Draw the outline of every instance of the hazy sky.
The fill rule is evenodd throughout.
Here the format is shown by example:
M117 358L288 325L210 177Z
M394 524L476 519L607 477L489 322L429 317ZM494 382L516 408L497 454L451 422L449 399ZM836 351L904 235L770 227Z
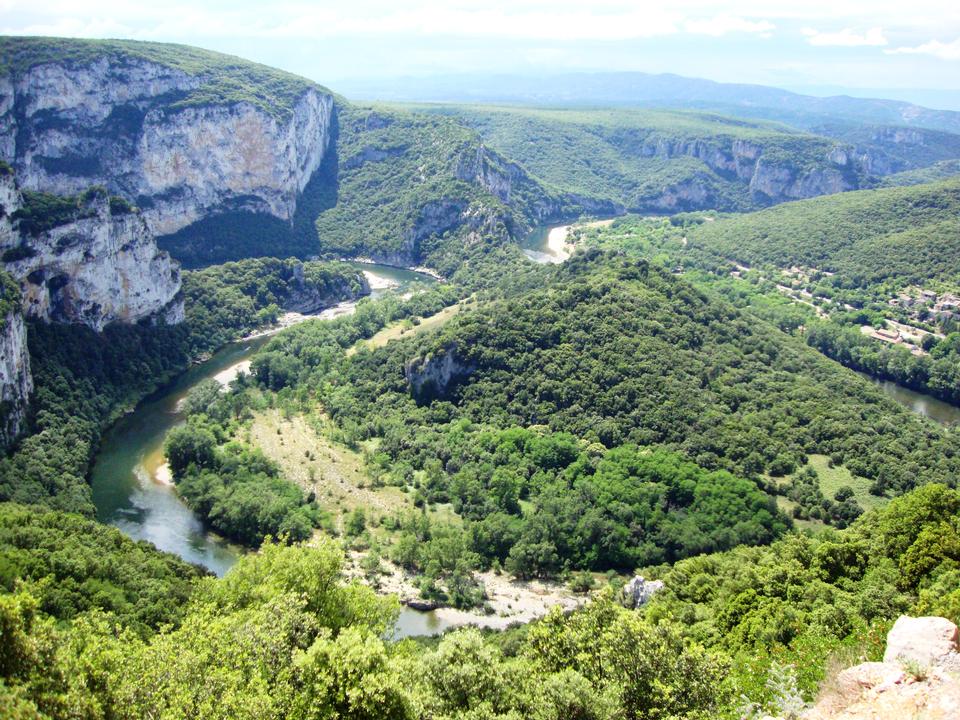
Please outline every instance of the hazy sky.
M35 34L86 37L122 37L188 43L235 54L299 73L335 88L338 79L362 77L473 72L538 72L585 70L633 70L677 73L725 81L752 82L792 87L823 85L868 88L930 88L960 90L960 1L791 0L787 2L738 0L722 3L693 0L648 3L617 0L452 0L443 3L420 0L348 0L340 2L273 2L261 0L169 0L162 3L91 0L0 0L0 30L4 34Z

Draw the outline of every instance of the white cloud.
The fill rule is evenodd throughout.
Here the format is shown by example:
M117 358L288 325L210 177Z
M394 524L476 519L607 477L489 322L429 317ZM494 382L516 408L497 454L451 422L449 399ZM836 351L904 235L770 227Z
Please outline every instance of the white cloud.
M689 20L684 24L684 28L687 32L717 37L736 32L759 34L763 37L769 37L776 26L767 20L749 20L743 17L724 15L718 17Z
M960 36L952 42L946 43L935 40L930 41L914 47L902 47L885 51L888 54L913 54L930 55L945 60L960 60Z
M834 46L851 47L874 46L883 46L889 44L881 27L874 27L863 33L858 33L848 28L835 33L823 32L810 28L805 28L801 31L807 38L809 44L817 46Z

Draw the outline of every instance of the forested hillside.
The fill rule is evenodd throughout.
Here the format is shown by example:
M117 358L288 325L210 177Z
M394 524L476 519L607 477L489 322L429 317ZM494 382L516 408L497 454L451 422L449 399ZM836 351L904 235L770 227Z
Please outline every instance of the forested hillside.
M397 608L356 583L342 584L342 555L329 540L310 547L269 546L243 560L225 579L197 581L173 624L138 635L105 595L93 597L93 610L64 623L71 615L50 607L39 586L22 586L0 595L3 644L0 653L0 703L14 717L139 718L159 714L173 718L310 718L323 717L434 718L513 717L610 719L624 717L740 718L746 707L775 714L813 697L829 663L880 657L884 634L898 613L941 614L957 621L958 492L933 484L898 499L844 531L821 536L792 535L767 548L747 548L685 560L663 574L667 586L641 611L621 608L613 589L605 590L584 609L569 615L556 611L531 627L485 638L472 629L451 634L437 644L395 643L381 639ZM66 515L27 518L43 533L43 542L108 549L102 540L76 537L77 520ZM181 578L157 575L155 590L182 591ZM4 534L0 554L16 557L15 540ZM20 569L5 572L5 580L31 576ZM132 551L131 543L119 542L115 555ZM26 513L22 508L4 507L5 515Z
M807 100L778 113L793 95L739 87L738 93L772 102L752 114L791 116L807 129L689 109L606 109L354 104L305 79L216 53L150 42L0 38L0 76L17 87L0 109L0 143L34 190L21 192L2 163L4 203L24 199L20 211L0 214L11 265L31 255L24 237L88 218L81 192L39 191L103 172L110 191L93 190L103 213L133 220L185 263L162 265L184 312L91 326L23 319L21 310L92 261L80 251L73 266L0 279L0 374L30 397L21 434L0 461L0 716L26 720L334 720L387 718L427 720L793 720L850 659L876 660L890 624L902 613L960 616L960 431L907 410L871 381L880 378L960 404L960 137L947 132L955 116L896 105ZM223 578L128 536L148 522L185 557L200 558ZM727 88L699 82L703 104L731 103ZM94 227L123 258L137 264L137 249ZM55 257L87 240L68 233L48 251ZM104 514L100 483L117 492L119 511ZM468 621L488 627L415 637ZM77 88L85 100L60 102L57 88ZM165 138L156 154L140 156L149 136ZM882 126L899 112L914 128ZM904 678L922 679L927 669L905 665ZM548 251L530 253L537 227ZM360 257L400 268L342 262Z
M864 191L808 200L699 226L689 234L690 243L747 265L771 264L780 267L799 265L837 273L854 286L866 287L890 277L902 284L955 278L960 270L956 222L960 204L960 183L955 179L915 186Z
M440 333L361 355L339 370L338 390L324 401L332 414L355 432L378 432L399 457L423 461L437 453L409 420L436 404L452 414L449 420L529 425L544 424L611 447L622 443L661 444L682 451L703 466L750 474L789 474L811 452L827 454L874 482L878 492L905 490L917 482L920 469L927 480L946 480L954 471L951 458L955 437L919 420L848 373L770 327L745 316L642 261L585 252L569 261L540 289L486 305L448 324ZM454 369L435 378L430 394L410 392L411 361ZM375 426L366 419L375 403L380 417Z
M419 111L452 116L478 130L488 144L524 165L532 174L555 186L612 198L633 210L668 212L707 208L746 210L792 199L853 189L861 185L867 173L857 165L851 153L835 141L784 126L705 113L652 110L545 110L525 108L454 106L413 106Z

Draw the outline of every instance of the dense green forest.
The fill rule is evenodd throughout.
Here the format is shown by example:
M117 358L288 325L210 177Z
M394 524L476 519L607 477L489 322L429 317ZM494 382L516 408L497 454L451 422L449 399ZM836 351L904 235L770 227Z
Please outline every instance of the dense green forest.
M751 266L766 264L782 267L800 265L837 273L840 277L829 281L841 287L867 288L889 278L902 285L937 279L955 279L958 272L957 259L960 255L956 216L960 206L960 181L949 180L931 184L847 193L791 203L719 222L701 224L690 232L690 244Z
M752 720L769 715L789 719L846 665L883 655L883 637L899 614L937 614L960 623L960 433L908 411L851 368L960 404L960 331L940 299L960 292L960 183L952 160L878 181L836 154L880 146L883 128L824 123L824 137L777 124L692 111L356 105L334 97L330 147L300 197L292 221L226 210L158 241L184 262L185 322L109 326L99 333L80 325L26 323L34 387L23 436L0 461L0 717L33 720L429 718L433 720ZM163 447L176 493L204 528L246 549L222 579L96 521L88 475L106 426L222 345L274 324L283 310L313 312L343 300L357 301L351 315L299 324L273 335L225 388L216 378L197 383L183 399ZM170 114L208 103L251 103L283 123L313 82L217 53L156 43L0 38L0 70L14 78L50 60L84 65L108 54L124 69L144 59L193 78L194 89L162 95L153 107ZM14 220L25 241L4 252L6 262L27 257L30 236L92 213L93 201L117 215L138 210L100 187L67 198L27 190ZM538 265L518 245L535 226L567 218L617 215L626 207L713 210L573 224L568 237L577 248L563 264ZM836 173L843 187L874 187L734 216L779 201L750 182L757 158L775 174ZM399 598L490 617L492 630L461 629L437 638L398 639ZM427 264L447 278L372 297L365 276L340 258L363 256L398 265ZM893 149L887 161L929 164L960 149L958 136L929 131L922 150ZM493 600L507 594L520 607L527 592L571 602L521 626ZM917 347L878 343L872 330L903 319L917 323ZM0 324L21 307L18 283L0 271ZM639 573L664 587L637 608L622 586Z
M276 322L283 309L295 309L314 312L342 301L356 298L369 292L362 274L351 266L340 263L328 263L264 257L247 259L183 273L186 319L191 337L191 354L196 355L213 350L239 337Z
M357 355L338 369L322 402L350 435L382 435L385 447L398 448L392 460L413 459L432 437L409 420L438 409L450 418L505 425L544 425L611 447L622 443L663 444L684 453L703 467L753 475L790 473L812 451L825 454L874 482L877 493L906 490L915 483L918 471L946 482L955 471L950 458L956 438L911 415L870 386L791 339L647 263L588 252L570 259L543 288L484 306L449 323L439 334ZM412 359L448 354L464 369L431 403L416 402L403 371ZM437 446L423 453L438 456Z
M930 484L868 514L848 530L816 536L792 534L767 548L746 548L692 558L660 571L667 585L642 612L623 609L608 590L570 616L557 611L523 629L485 638L472 629L451 633L438 643L391 642L382 638L397 610L393 600L377 598L369 588L341 581L342 554L330 540L307 547L269 545L242 560L224 579L193 579L169 626L141 625L113 605L115 597L96 592L85 595L85 610L76 616L51 606L41 584L26 583L0 595L0 700L14 717L137 718L159 715L169 718L519 718L739 718L747 701L771 713L815 692L827 662L881 654L884 632L898 613L939 614L960 621L956 584L960 542L957 525L960 496L955 490ZM27 547L107 548L117 531L78 535L80 520L53 513L27 519L37 531ZM137 570L152 575L157 590L181 588L188 574ZM16 557L22 543L8 533L1 537L0 558ZM116 537L115 556L156 552ZM48 571L13 569L5 563L5 578L36 578ZM2 512L24 515L33 512L7 506Z

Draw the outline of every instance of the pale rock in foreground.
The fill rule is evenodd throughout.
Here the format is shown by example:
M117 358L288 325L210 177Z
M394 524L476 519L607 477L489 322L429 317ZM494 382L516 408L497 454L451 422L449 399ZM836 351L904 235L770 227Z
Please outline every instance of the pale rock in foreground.
M916 718L924 720L958 720L960 716L960 658L957 626L945 618L935 617L914 618L901 616L888 635L884 662L867 662L845 670L838 675L835 688L823 694L815 706L803 716L805 720L904 720Z

